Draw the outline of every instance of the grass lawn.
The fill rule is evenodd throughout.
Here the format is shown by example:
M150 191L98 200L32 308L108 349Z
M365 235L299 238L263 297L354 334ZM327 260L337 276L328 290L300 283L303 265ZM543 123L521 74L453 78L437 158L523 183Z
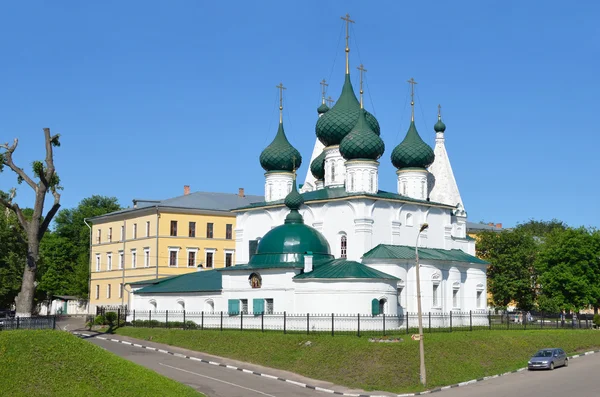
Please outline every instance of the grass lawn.
M406 335L398 335L405 340L399 343L373 343L368 341L369 337L289 334L250 331L174 330L125 327L115 330L117 334L153 341L294 372L306 376L353 388L368 390L380 390L400 393L423 390L419 384L419 343ZM529 358L537 349L545 347L562 347L568 354L600 348L600 332L592 330L529 330L525 331L481 331L425 334L425 343L428 389L510 371L525 366ZM302 344L310 340L313 344L307 347Z
M0 331L0 396L62 396L151 396L192 396L199 397L204 396L191 388L176 382L110 353L99 347L65 332L57 331L19 331Z

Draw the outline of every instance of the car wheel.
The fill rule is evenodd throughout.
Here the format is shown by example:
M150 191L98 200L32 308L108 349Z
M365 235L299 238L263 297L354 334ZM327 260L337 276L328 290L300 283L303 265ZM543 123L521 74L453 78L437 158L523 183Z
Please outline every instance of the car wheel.
M570 360L566 359L564 365L564 367L568 367L569 361Z
M552 370L554 370L554 363L552 362L551 361L549 369Z

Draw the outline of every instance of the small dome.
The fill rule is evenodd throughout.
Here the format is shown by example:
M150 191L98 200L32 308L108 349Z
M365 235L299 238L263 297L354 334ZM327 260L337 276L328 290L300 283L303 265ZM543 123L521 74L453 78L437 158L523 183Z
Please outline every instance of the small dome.
M346 74L345 80L341 95L333 107L319 118L316 125L316 134L319 140L326 146L336 145L340 143L345 136L353 129L357 122L361 111L360 104L355 95L350 80L349 74ZM379 124L373 115L364 110L366 121L374 132L379 136L380 130Z
M313 255L314 260L319 260L332 259L329 245L326 239L320 232L304 223L302 216L298 211L304 200L298 191L294 179L292 191L286 196L285 201L286 206L291 210L285 219L285 223L269 231L260 241L257 248L257 252L252 258L249 264L251 266L255 264L273 264L280 265L288 263L290 264L303 263L305 254L310 251Z
M324 167L325 155L325 151L322 151L312 162L310 166L310 169L313 176L318 180L322 180L324 179L325 171Z
M322 114L327 112L327 111L331 109L324 103L322 103L318 108L317 110L318 114Z
M346 160L359 159L365 159L376 160L380 158L385 149L385 145L383 141L379 136L375 134L366 121L365 112L361 112L356 125L351 132L347 134L341 142L339 148L342 155Z
M409 129L403 141L395 147L391 155L392 164L398 169L407 168L425 168L432 164L435 158L432 148L423 141L417 131L413 120L411 122Z
M442 121L440 116L438 116L438 120L436 124L434 126L434 130L437 132L445 132L446 127L444 123Z
M293 147L289 142L284 132L283 123L280 123L276 136L269 146L266 147L262 152L260 156L260 163L263 169L267 171L292 171L299 168L302 162L302 157L298 150Z

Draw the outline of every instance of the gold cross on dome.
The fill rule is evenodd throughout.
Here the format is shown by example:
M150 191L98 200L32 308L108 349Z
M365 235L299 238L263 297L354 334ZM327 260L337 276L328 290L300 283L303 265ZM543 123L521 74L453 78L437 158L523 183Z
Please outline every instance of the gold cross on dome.
M346 55L346 74L349 74L349 36L349 25L350 23L354 23L356 22L352 20L351 21L349 13L348 15L347 13L345 17L341 17L342 20L346 21L346 45L345 49Z
M367 72L368 71L364 68L363 64L356 68L360 71L360 92L359 90L360 96L360 105L362 109L363 107L363 73Z
M278 86L275 87L279 89L279 100L280 106L279 104L280 116L280 123L282 123L282 119L283 101L283 90L287 89L285 88L281 82L280 83Z
M326 98L325 100L326 87L330 84L327 84L325 79L323 79L320 83L320 84L322 87L322 103L325 104Z
M414 121L414 87L417 83L418 84L414 79L415 78L411 78L411 79L407 81L410 85L411 83L411 121Z

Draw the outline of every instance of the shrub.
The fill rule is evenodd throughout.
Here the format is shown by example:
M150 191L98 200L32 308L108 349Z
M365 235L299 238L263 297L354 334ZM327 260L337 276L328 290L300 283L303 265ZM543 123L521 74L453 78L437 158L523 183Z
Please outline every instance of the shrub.
M94 325L104 325L106 323L106 319L104 315L98 315L94 320Z
M600 314L595 314L593 318L593 323L597 326L595 327L600 327Z
M104 317L105 317L105 320L108 325L113 326L115 323L117 319L117 313L115 312L107 312Z

